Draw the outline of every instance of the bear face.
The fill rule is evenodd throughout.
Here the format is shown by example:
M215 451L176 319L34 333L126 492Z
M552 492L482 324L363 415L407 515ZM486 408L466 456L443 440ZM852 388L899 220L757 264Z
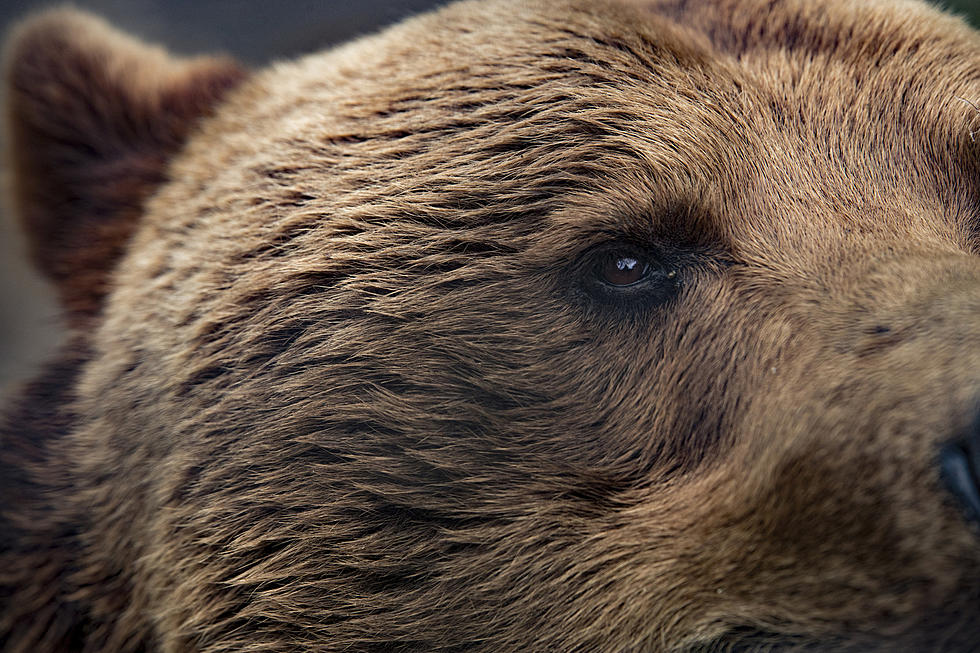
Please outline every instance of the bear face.
M8 111L14 201L40 267L56 283L73 329L71 346L7 413L0 466L3 490L0 630L11 651L466 650L470 651L973 650L980 644L976 371L980 358L977 240L977 34L920 3L772 2L562 2L463 2L332 51L249 74L225 59L175 60L72 11L56 11L24 24L7 49Z

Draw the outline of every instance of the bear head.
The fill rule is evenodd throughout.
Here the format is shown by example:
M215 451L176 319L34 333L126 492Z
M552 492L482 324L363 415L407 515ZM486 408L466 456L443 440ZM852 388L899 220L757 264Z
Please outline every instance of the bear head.
M456 651L975 650L980 643L980 425L980 226L978 222L980 37L961 22L916 2L767 0L462 2L339 48L249 73L225 59L176 59L70 9L26 21L11 38L6 57L10 195L37 263L60 292L72 333L65 351L7 412L0 455L0 630L9 650L144 651L433 650Z

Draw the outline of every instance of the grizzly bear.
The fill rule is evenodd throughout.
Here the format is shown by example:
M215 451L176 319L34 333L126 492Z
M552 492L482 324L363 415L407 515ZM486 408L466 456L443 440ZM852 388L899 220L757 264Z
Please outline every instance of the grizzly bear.
M0 634L5 652L460 651L976 651L980 642L980 38L961 21L914 0L489 0L458 3L333 50L251 72L225 58L175 58L72 9L54 10L24 22L10 37L5 57L8 200L29 239L33 260L57 288L72 335L62 354L8 407L0 435Z

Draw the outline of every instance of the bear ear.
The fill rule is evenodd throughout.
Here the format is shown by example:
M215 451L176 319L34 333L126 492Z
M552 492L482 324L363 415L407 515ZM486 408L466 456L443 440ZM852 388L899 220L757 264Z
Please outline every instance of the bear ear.
M79 325L98 313L109 277L140 215L145 198L165 179L168 160L181 147L197 120L211 112L225 93L244 79L246 72L231 60L219 58L178 59L126 36L94 17L72 9L55 9L28 20L12 32L5 54L7 164L10 171L9 192L13 210L26 229L31 256L42 272L54 281L72 324Z

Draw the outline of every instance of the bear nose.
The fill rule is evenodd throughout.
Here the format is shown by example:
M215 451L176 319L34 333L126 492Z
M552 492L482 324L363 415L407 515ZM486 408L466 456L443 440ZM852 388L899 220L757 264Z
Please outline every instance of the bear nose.
M945 485L958 501L968 521L980 526L980 465L980 416L978 416L965 436L944 445L940 452L941 477Z

